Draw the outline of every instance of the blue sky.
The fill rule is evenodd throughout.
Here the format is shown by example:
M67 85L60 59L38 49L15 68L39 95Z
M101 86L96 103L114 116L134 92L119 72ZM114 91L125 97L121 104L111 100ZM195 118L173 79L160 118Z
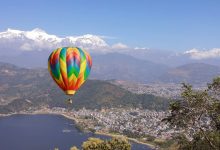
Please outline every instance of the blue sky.
M0 0L0 32L10 28L24 30L31 30L37 27L42 29L51 34L55 34L60 36L73 35L93 34L98 35L103 35L111 37L115 37L115 39L105 39L110 43L121 42L133 47L137 46L142 47L154 48L168 50L178 50L183 51L194 48L202 49L219 48L220 46L220 0L184 0L180 1L176 0L121 0L39 0Z

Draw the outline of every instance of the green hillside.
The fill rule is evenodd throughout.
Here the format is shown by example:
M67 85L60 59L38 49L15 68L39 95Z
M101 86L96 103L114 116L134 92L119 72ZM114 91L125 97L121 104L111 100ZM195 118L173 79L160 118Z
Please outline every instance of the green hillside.
M55 84L52 80L47 70L40 69L36 70L26 69L19 68L13 65L0 63L0 103L0 113L6 113L36 108L47 105L51 107L68 107L65 101L68 97ZM145 94L141 95L135 94L128 91L110 83L106 81L94 80L88 80L76 94L72 97L73 101L73 105L71 107L78 109L85 107L91 109L99 109L105 107L141 107L149 109L163 110L167 108L168 104L168 100L166 99Z

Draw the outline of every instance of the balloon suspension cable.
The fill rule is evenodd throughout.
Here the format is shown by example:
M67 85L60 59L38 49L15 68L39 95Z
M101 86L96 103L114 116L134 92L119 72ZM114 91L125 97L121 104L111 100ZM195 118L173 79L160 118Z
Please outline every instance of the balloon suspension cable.
M68 101L68 104L72 104L73 102L71 101L74 101L70 98L66 101Z
M73 100L70 98L69 97L66 101L67 103L67 107L68 111L71 111Z

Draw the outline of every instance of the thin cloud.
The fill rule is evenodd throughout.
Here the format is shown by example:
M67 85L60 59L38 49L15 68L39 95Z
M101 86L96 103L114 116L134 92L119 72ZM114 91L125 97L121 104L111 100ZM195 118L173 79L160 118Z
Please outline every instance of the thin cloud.
M216 58L220 57L220 48L215 48L208 50L199 50L194 48L194 49L189 50L185 52L184 53L184 54L189 55L192 59L196 59L198 60L203 59Z
M100 35L96 35L99 37L103 39L119 39L116 37L112 36Z
M138 50L149 50L151 48L140 47L136 47L133 49Z
M111 48L116 49L126 49L130 48L126 45L122 43L117 43L111 46L113 47Z

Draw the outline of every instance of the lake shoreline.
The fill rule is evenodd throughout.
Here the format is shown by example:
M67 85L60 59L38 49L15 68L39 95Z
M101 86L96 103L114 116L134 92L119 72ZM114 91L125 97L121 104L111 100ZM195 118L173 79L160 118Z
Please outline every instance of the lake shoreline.
M112 137L123 136L127 138L129 140L136 143L145 145L153 149L155 149L155 146L149 143L145 143L138 140L134 138L130 138L124 135L109 133L99 132L95 132L95 134L108 136Z
M48 111L36 111L32 113L22 112L10 114L0 114L0 117L9 117L13 115L54 115L61 116L72 121L77 125L78 121L79 123L78 119L72 116L69 116L68 113L60 113ZM124 136L125 137L129 140L135 143L145 145L152 149L155 149L155 145L151 144L152 143L147 143L140 141L137 139L128 137L124 135L118 134L109 133L103 132L98 131L97 133L97 131L93 133L97 135L102 135L110 137Z

